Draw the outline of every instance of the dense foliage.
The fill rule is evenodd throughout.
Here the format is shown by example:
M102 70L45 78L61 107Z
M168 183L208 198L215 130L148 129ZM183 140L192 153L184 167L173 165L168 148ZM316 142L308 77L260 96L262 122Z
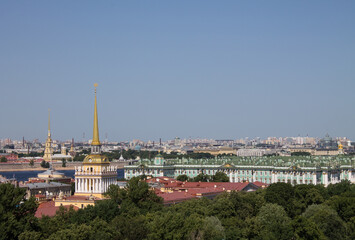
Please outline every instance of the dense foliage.
M214 175L209 175L202 173L201 173L195 177L191 178L189 178L186 174L180 175L177 178L177 180L181 181L198 182L229 182L229 178L226 173L220 172L218 172Z
M40 231L38 220L34 215L37 208L37 204L34 198L31 198L28 200L25 199L26 190L23 188L14 187L13 185L9 184L0 184L0 239L16 239L22 232L29 231Z
M43 157L44 153L43 151L41 152L31 152L27 154L23 153L18 153L18 157L20 158L27 157Z
M43 168L49 168L50 167L50 163L45 161L46 160L42 160L41 164L39 165Z
M23 197L24 191L7 184L0 185L0 193L1 239L118 239L286 239L355 239L355 186L346 181L326 187L319 185L298 185L294 186L284 183L277 183L255 192L237 192L225 193L211 200L205 198L192 200L168 207L164 207L162 199L149 189L148 184L138 178L132 178L125 189L120 189L116 186L111 185L108 192L109 200L103 200L92 206L77 211L61 208L54 218L44 217L38 221L32 216L36 206L33 200L25 201Z

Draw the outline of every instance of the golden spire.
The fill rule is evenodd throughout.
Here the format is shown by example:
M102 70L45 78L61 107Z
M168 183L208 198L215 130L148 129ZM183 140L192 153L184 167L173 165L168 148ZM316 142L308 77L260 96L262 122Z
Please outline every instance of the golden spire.
M51 136L50 131L50 109L48 109L48 137L50 137Z
M97 106L97 102L96 89L98 85L97 83L94 84L95 90L95 98L94 115L94 121L93 132L93 136L92 145L101 145L100 143L99 136L98 121Z

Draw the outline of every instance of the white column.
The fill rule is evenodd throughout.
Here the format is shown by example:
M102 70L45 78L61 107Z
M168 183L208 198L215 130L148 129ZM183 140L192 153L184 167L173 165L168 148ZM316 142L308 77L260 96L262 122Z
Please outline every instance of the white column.
M91 182L92 186L92 192L95 193L95 178L92 178L92 184Z
M323 181L325 186L329 185L328 184L328 172L323 172L322 176L323 174Z
M353 182L354 184L355 180L353 177L352 170L350 170L348 171L349 177L349 179L352 184Z
M313 173L313 181L312 181L315 186L317 184L317 180L316 173Z
M89 191L91 194L92 190L92 183L93 179L91 177L89 180Z

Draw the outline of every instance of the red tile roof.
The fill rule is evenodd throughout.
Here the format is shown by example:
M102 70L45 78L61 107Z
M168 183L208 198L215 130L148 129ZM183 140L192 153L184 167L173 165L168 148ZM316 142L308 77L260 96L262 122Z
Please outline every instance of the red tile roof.
M41 203L38 207L36 212L35 215L38 218L40 218L45 215L50 217L54 216L59 209L59 207L55 207L55 202L53 201L49 201L47 202ZM71 207L73 207L74 210L78 210L79 208L75 206L69 205L71 206L67 205L62 207L68 209Z
M194 198L194 196L187 192L173 192L169 193L162 193L157 195L161 197L164 199L164 203L176 203L180 202Z
M253 184L259 187L260 187L264 188L268 186L269 184L258 181L254 181L256 182L253 182Z
M207 197L213 197L226 191L230 191L255 190L261 187L265 187L265 184L260 182L256 182L256 184L247 182L234 183L228 182L182 182L171 178L165 177L159 177L153 178L147 180L148 183L160 183L162 188L158 187L154 189L156 194L164 199L164 203L167 204L175 203L183 201L194 198Z

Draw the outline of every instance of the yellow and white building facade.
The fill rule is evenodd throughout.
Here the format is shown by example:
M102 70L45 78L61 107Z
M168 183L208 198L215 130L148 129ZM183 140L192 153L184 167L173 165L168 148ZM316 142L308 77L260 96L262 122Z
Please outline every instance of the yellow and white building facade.
M102 198L104 193L108 190L108 187L112 184L116 184L117 180L117 168L110 165L109 159L101 153L101 144L99 138L98 118L97 105L97 101L96 90L97 84L95 84L95 95L94 116L93 137L91 145L91 154L85 157L82 166L76 167L75 170L75 196L92 196Z

